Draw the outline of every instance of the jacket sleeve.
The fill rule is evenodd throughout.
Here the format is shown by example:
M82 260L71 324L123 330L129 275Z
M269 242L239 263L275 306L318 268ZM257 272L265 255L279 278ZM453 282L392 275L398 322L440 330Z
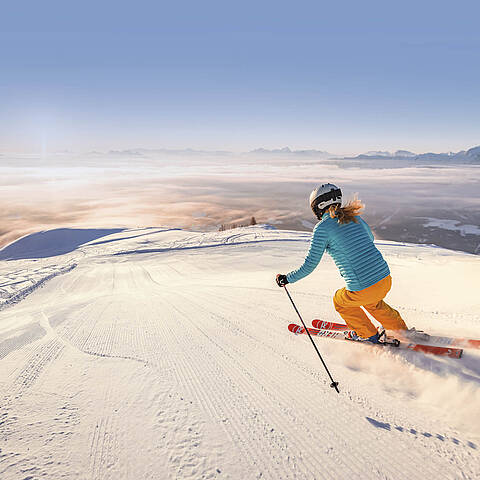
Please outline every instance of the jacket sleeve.
M327 234L324 227L319 222L313 231L310 247L307 255L301 267L287 274L287 279L289 283L294 283L313 272L313 271L319 263L327 246Z

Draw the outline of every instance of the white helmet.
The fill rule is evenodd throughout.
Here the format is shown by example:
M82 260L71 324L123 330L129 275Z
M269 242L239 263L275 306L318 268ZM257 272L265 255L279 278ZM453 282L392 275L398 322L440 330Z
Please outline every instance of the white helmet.
M342 200L342 193L340 189L336 186L332 184L328 183L320 186L313 190L311 194L309 199L312 210L315 215L320 219L326 208L332 205L337 204L341 204Z

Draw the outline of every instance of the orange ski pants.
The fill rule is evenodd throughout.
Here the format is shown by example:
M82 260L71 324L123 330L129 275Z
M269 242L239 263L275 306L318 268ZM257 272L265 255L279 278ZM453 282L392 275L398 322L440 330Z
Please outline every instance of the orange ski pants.
M336 310L344 320L349 328L355 331L360 337L367 338L377 333L377 330L361 307L368 311L377 321L381 323L386 330L404 330L408 328L398 312L387 304L383 300L391 288L392 282L391 276L389 275L375 284L365 289L358 291L349 291L344 288L337 290L334 296L333 302Z

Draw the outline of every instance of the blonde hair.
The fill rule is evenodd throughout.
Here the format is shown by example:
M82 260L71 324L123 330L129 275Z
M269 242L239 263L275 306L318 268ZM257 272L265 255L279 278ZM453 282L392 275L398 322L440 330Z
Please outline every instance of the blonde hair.
M358 219L356 217L361 214L364 208L364 204L356 196L351 200L343 207L338 204L332 205L328 210L331 218L337 218L339 224L345 224L351 222L358 223Z

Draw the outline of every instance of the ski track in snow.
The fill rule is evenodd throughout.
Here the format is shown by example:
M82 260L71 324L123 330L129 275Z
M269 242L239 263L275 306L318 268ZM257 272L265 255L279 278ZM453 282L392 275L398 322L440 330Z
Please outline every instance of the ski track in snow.
M371 347L316 339L336 380L340 380L340 396L329 387L326 375L307 338L288 333L287 324L298 321L283 292L273 284L274 274L296 266L307 249L309 237L306 233L266 230L259 226L223 232L196 233L170 229L125 230L58 257L0 262L0 295L5 307L0 314L0 479L91 479L425 479L472 479L480 477L480 358L478 352L467 351L464 360L426 358L414 352L384 352ZM437 280L429 269L462 277L480 267L476 256L389 242L381 245L399 285L394 301L407 297L401 311L421 327L479 336L480 316L475 304L456 299L463 307L452 309ZM342 284L331 261L323 260L317 272L291 289L306 322L318 317L335 320L330 295ZM419 290L429 277L433 305L418 306L408 288ZM445 386L445 404L433 400L430 390ZM411 277L411 268L418 268L418 285Z

